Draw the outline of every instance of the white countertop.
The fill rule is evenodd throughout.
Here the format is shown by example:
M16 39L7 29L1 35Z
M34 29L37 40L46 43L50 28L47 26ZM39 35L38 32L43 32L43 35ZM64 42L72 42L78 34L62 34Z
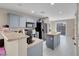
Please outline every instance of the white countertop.
M0 32L4 38L5 38L9 41L20 39L30 37L26 35L25 35L22 33L10 32Z
M28 48L33 47L35 45L40 44L38 43L43 42L43 40L38 38L33 37L32 39L34 42L30 44L27 45Z
M51 32L47 33L47 35L58 35L62 33L60 32Z

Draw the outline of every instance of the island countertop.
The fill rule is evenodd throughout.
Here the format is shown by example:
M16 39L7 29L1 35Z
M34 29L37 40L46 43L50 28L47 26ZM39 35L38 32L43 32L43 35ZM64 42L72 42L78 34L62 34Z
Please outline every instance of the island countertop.
M47 35L57 35L61 34L61 32L48 32Z

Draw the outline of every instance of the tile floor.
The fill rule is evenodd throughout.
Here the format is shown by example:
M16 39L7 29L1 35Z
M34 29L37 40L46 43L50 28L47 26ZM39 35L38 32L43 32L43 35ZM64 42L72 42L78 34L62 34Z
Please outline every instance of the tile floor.
M49 48L46 47L46 42L44 40L43 47L43 56L75 56L76 55L75 52L76 50L75 49L76 47L74 45L74 41L68 37L64 36L61 35L60 38L60 45L56 48L53 50Z

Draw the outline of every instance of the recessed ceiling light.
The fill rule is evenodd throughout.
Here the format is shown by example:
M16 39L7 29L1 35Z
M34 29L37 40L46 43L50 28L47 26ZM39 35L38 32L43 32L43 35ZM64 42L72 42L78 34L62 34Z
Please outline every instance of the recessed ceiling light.
M33 13L34 13L33 9L32 12Z
M62 14L64 12L60 11L59 10L59 14Z
M54 5L54 3L49 3L52 5Z
M41 14L45 14L45 12L43 11L40 12Z
M23 6L23 4L22 3L18 3L18 6Z

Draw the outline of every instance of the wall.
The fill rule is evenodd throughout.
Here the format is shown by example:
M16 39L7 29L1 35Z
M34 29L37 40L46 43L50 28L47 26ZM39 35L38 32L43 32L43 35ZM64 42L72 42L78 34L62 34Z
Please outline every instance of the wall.
M56 26L54 21L50 21L50 31L55 32L56 32Z
M0 10L0 26L7 24L7 12L5 10L1 9Z
M0 27L6 24L7 24L7 12L5 10L1 9L0 10ZM3 38L0 34L0 39L4 39Z
M71 19L67 21L67 36L71 37L72 39L74 36L74 19Z
M55 32L56 32L56 22L55 21L56 19L52 17L50 17L49 20L49 27L50 31Z

